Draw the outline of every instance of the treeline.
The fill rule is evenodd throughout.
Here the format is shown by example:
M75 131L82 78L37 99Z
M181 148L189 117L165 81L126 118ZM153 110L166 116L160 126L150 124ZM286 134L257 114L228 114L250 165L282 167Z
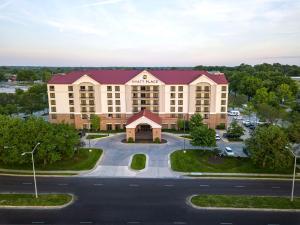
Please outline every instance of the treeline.
M46 84L35 84L26 91L24 91L20 89L16 89L16 93L0 93L0 114L9 115L20 113L31 114L36 111L45 110L43 109L48 108L47 88Z
M0 115L0 162L4 164L30 164L31 160L30 155L21 156L22 152L30 152L37 143L41 143L35 153L35 161L37 164L44 165L50 164L61 160L73 157L77 148L80 143L80 139L74 127L66 124L52 124L43 120L43 119L32 117L27 120L22 120L18 118L9 117L9 116Z

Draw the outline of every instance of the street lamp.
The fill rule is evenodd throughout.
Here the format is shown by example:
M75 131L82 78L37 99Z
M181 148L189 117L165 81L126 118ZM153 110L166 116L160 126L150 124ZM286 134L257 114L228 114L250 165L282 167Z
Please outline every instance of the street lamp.
M33 156L34 152L38 145L40 145L40 142L38 142L35 146L31 152L23 152L21 155L23 156L27 154L31 154L32 158L33 174L34 179L35 193L35 197L38 198L37 189L36 180L35 169L34 162L34 158Z
M294 190L295 182L296 170L297 162L297 158L300 158L300 156L295 153L294 151L289 148L288 148L294 157L294 164L293 177L292 184L291 197L291 201L293 201L294 197ZM300 147L300 145L295 145L294 149L295 147L295 149Z
M186 124L185 119L185 115L183 115L184 127L184 139L183 137L184 143L183 142L184 147L183 145L184 152L185 154L185 137L186 139L185 134L185 122Z

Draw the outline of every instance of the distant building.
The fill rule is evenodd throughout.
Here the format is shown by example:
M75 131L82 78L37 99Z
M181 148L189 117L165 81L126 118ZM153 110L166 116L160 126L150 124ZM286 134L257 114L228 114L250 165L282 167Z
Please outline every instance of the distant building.
M64 122L72 124L79 129L89 129L91 125L90 118L92 114L98 115L101 119L100 130L114 130L127 128L127 138L131 136L134 140L137 132L142 131L152 130L153 139L161 137L161 129L177 129L177 119L184 119L189 120L192 115L199 112L203 117L205 122L209 127L213 128L222 123L227 124L228 87L228 83L223 73L210 73L206 71L186 70L88 70L86 71L75 71L62 75L54 75L48 84L49 110L50 121L56 123Z

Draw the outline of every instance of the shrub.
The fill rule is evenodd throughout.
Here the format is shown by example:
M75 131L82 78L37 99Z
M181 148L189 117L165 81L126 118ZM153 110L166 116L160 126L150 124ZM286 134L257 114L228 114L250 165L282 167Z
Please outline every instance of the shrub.
M134 141L132 137L129 137L127 141L127 143L134 143Z
M216 124L216 129L224 130L225 128L225 123L221 123L217 125Z
M161 142L160 138L156 137L154 141L154 143L161 143Z

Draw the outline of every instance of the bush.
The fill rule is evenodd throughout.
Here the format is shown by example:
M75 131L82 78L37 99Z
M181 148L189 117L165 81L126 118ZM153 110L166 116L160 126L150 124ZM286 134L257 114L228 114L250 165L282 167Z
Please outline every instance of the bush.
M224 130L226 128L225 123L221 123L217 125L216 124L216 129Z
M134 143L134 141L132 137L129 137L127 141L127 143Z
M161 142L160 138L156 137L154 141L154 143L161 143Z

